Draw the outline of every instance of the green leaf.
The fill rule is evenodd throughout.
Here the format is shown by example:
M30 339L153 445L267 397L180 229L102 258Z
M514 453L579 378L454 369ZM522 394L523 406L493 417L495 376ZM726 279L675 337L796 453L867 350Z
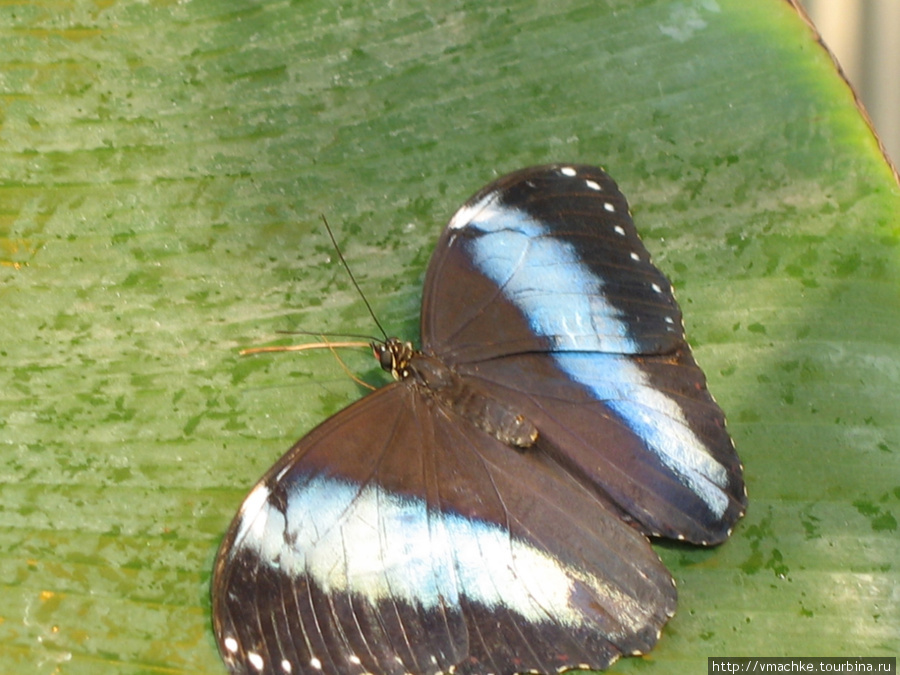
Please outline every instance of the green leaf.
M814 35L789 4L778 0L716 0L514 3L432 2L353 3L226 0L72 3L51 0L0 6L0 359L0 660L6 673L223 673L210 628L208 584L217 544L250 485L299 435L363 394L328 353L238 357L237 348L272 341L278 330L376 332L319 224L326 214L382 323L401 336L415 338L423 272L442 224L471 193L498 174L530 164L558 160L603 164L625 190L649 249L676 284L695 351L724 410L746 468L751 508L729 542L714 550L658 544L680 587L680 608L650 656L618 662L616 672L698 673L709 655L896 655L900 623L897 607L900 499L900 190L850 92ZM382 380L368 354L348 354L348 367L375 382Z

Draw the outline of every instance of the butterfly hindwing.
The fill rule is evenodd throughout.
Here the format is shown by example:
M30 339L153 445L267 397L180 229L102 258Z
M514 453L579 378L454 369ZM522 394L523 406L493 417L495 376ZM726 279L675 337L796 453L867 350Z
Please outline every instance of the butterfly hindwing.
M644 360L639 371L651 375L646 379L632 379L635 368L630 356L567 353L564 358L578 370L581 381L572 381L555 361L541 354L517 355L459 367L460 372L501 400L511 402L540 429L538 448L553 455L574 475L603 492L630 519L639 522L645 533L707 545L723 541L746 507L740 466L725 428L722 412L702 386L702 373L685 352Z
M399 383L383 388L325 422L298 443L253 489L224 540L215 569L213 608L220 648L233 673L335 673L343 675L458 672L479 675L528 671L552 672L578 666L604 668L621 654L648 651L656 641L660 628L675 609L675 591L670 577L644 536L629 526L545 454L512 449L461 418L415 386Z

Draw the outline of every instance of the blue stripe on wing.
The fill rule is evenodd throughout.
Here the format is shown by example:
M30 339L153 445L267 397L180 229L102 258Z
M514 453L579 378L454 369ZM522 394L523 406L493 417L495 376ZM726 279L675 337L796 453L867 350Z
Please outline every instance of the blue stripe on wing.
M726 489L729 482L728 471L709 452L704 442L693 432L678 403L651 385L645 373L629 358L616 355L560 352L552 354L555 361L569 377L585 386L612 411L621 418L659 460L703 501L715 516L722 517L730 503Z
M640 353L642 347L634 340L625 313L610 303L604 296L604 280L598 277L583 263L573 244L554 237L547 227L524 211L501 205L492 205L480 210L466 225L485 234L470 240L469 252L476 267L500 288L506 298L522 311L535 334L551 338L554 349L601 351L626 354Z

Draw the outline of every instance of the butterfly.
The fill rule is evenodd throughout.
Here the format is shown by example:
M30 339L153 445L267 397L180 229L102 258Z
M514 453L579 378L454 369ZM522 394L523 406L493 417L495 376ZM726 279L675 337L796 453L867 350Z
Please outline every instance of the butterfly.
M321 423L280 458L248 494L219 548L212 583L213 624L221 656L231 673L355 675L504 675L606 668L621 655L647 653L676 609L675 583L647 540L657 536L709 546L725 541L747 506L743 470L719 409L685 340L681 314L668 280L653 264L635 229L625 197L603 169L581 165L555 164L527 168L502 177L480 190L453 215L438 241L425 278L421 320L422 350L395 337L373 343L374 355L395 380Z

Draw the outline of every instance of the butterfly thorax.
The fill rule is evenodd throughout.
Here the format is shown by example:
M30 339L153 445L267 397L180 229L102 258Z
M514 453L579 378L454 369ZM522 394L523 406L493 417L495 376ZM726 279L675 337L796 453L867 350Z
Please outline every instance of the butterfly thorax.
M473 382L463 377L437 358L415 349L410 342L404 342L397 338L389 338L383 343L372 343L373 352L384 370L391 373L394 378L418 388L440 404L463 417L504 444L518 448L530 448L538 439L538 429L520 411L483 391Z

